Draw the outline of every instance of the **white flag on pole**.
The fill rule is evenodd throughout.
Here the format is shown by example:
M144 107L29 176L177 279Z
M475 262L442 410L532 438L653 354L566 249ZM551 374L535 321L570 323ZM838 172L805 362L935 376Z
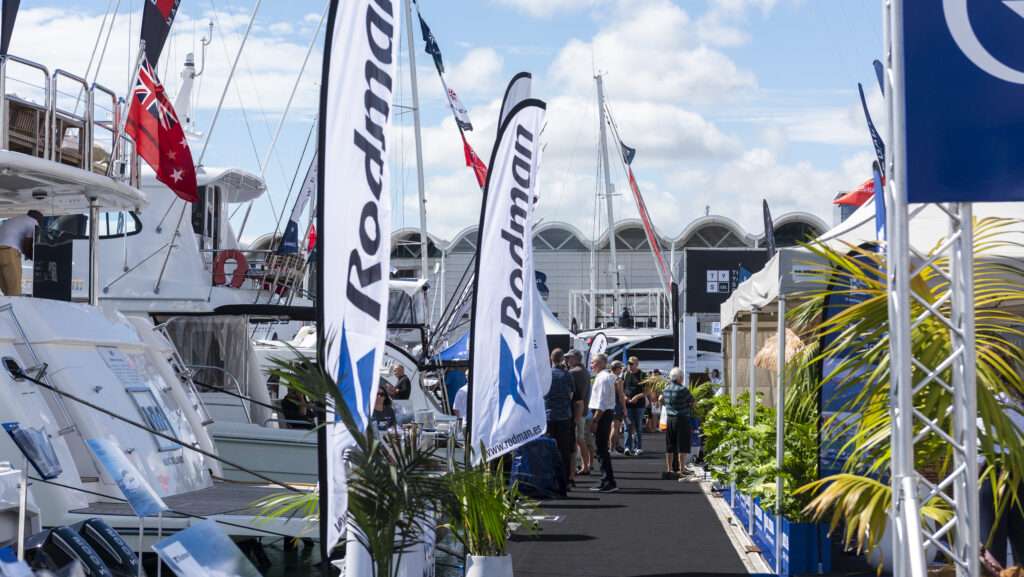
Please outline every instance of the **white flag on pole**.
M473 450L483 445L486 453L475 458L493 459L542 435L547 427L543 398L550 386L551 374L540 303L534 276L532 235L534 184L536 180L540 130L543 123L545 104L538 100L524 100L511 109L499 129L490 164L479 229L479 255L476 272L477 284L473 307L470 354L471 374L470 425ZM479 282L482 270L485 282Z
M323 366L336 380L342 396L357 425L365 429L375 397L386 332L390 246L390 216L388 160L392 98L399 48L399 3L382 0L332 0L324 57L319 154L320 191L318 252L320 327L325 342ZM327 502L322 514L328 525L325 538L327 551L337 543L345 524L347 502L343 451L353 443L344 426L338 423L328 428L326 448L326 471L321 471L321 489L326 492ZM327 419L334 417L330 406Z

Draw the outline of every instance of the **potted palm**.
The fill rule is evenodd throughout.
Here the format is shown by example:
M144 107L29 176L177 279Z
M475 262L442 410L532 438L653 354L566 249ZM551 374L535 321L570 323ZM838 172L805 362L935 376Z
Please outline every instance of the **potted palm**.
M399 573L403 554L411 551L421 543L424 527L432 527L436 513L447 508L445 504L453 499L449 481L444 474L445 462L438 456L421 449L418 439L387 437L379 440L371 433L360 430L347 410L333 379L311 361L297 366L276 360L277 366L272 372L291 388L302 392L316 403L333 402L340 421L335 426L345 426L355 442L347 453L348 475L348 511L351 536L371 555L373 577L396 577ZM318 519L317 495L313 493L296 495L292 493L275 495L254 505L266 520L284 516L300 516Z
M506 553L505 546L512 527L518 525L530 531L537 530L531 515L537 511L536 507L519 493L515 485L509 486L505 479L500 461L495 465L485 462L470 464L467 458L467 465L446 475L451 497L444 501L444 513L449 519L445 526L463 546L467 554L465 567L467 577L509 577L513 575L511 557Z

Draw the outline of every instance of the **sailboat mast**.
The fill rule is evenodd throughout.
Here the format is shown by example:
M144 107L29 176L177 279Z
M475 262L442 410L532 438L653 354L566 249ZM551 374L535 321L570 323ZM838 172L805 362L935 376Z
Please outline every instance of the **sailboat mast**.
M413 24L410 0L404 0L409 63L412 94L416 160L420 219L421 257L421 278L428 279L428 257L427 250L428 246L424 186L423 160L421 140L420 110L418 95L418 87L416 69Z
M599 73L595 77L597 85L598 102L600 118L600 145L602 157L605 186L605 193L608 217L611 264L611 270L614 275L613 296L613 315L621 315L619 304L619 276L617 264L613 209L612 203L613 191L610 175L611 170L609 160L607 142L607 126L602 77Z

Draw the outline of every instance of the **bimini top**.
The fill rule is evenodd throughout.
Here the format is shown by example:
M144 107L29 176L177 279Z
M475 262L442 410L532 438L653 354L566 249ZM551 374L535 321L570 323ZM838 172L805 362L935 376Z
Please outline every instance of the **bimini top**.
M104 175L40 158L0 149L0 218L21 215L33 208L49 215L88 213L91 198L98 200L101 211L118 211L122 210L140 212L149 205L148 200L144 194L135 188Z
M255 175L243 170L235 168L221 168L200 166L196 172L198 186L216 185L220 187L226 201L230 203L241 203L253 200L262 195L267 189L265 182ZM163 184L156 180L155 173L146 165L142 170L142 186L147 189L159 189L166 194L174 194Z

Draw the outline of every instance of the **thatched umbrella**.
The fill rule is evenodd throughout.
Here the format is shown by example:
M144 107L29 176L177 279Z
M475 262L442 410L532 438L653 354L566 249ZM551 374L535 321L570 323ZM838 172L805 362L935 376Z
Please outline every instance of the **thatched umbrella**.
M778 347L778 333L768 339L755 357L754 363L757 367L773 372L777 370ZM794 331L787 327L786 330L786 343L785 360L788 364L806 345Z

